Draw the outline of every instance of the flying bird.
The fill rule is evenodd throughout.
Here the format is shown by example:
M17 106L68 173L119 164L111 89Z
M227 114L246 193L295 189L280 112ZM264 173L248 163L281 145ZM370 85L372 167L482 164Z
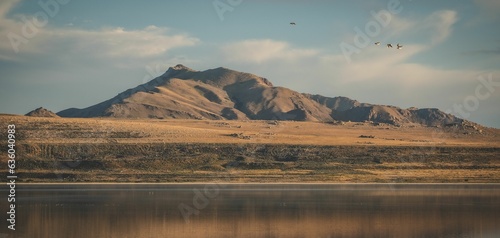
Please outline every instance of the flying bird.
M387 44L387 48L393 48L392 44Z
M296 23L295 22L291 22L290 25L296 25Z
M380 45L382 43L378 42L375 42L375 45Z
M400 45L398 42L397 47L398 50L403 48L403 45Z

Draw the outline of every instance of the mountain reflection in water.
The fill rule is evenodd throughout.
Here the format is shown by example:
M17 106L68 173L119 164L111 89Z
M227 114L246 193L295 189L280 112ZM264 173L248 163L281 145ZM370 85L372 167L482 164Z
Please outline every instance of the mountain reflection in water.
M215 237L431 237L500 237L500 185L462 185L398 184L394 185L380 184L232 184L228 185L180 184L109 184L55 185L20 185L18 189L16 232L8 232L5 225L0 233L8 233L12 237L120 237ZM7 203L2 198L1 207L7 208Z

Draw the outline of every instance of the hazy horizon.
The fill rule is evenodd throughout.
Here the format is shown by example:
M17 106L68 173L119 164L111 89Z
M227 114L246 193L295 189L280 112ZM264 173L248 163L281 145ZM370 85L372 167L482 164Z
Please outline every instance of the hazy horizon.
M265 77L276 86L283 86L302 93L319 94L330 97L343 96L363 102L401 107L436 108L487 126L500 128L500 112L497 107L500 100L500 33L497 29L500 22L500 2L493 0L464 0L441 2L404 0L348 1L252 1L248 0L180 1L122 1L113 3L97 1L57 0L28 1L24 0L9 0L0 2L0 32L3 38L0 42L0 113L24 114L38 107L44 107L56 112L72 107L84 108L106 100L125 90L146 82L162 74L170 67L179 64L201 71L213 68L224 67ZM403 44L403 49L396 49L396 44ZM390 42L394 48L385 47Z

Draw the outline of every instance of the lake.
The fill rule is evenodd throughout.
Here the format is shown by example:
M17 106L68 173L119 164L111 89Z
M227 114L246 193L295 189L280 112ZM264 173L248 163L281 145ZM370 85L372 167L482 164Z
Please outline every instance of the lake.
M98 237L120 238L131 237L211 237L215 238L230 237L403 237L500 237L500 185L492 184L304 184L58 184L46 185L18 184L16 194L16 231L12 232L7 229L6 219L2 219L4 225L0 230L0 237L24 237L28 238L45 237L57 238ZM7 199L1 199L0 205L5 218L8 206ZM2 186L2 194L7 194L6 186Z

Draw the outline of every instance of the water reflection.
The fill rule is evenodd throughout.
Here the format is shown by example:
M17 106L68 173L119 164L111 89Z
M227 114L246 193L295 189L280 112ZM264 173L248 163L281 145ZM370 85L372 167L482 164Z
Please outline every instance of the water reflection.
M223 189L217 186L193 185L123 185L22 185L18 190L17 232L9 234L13 237L200 237L407 237L500 237L500 186L494 185L278 185L225 185ZM182 213L178 208L181 203L184 209ZM7 203L2 203L1 207L7 207Z

